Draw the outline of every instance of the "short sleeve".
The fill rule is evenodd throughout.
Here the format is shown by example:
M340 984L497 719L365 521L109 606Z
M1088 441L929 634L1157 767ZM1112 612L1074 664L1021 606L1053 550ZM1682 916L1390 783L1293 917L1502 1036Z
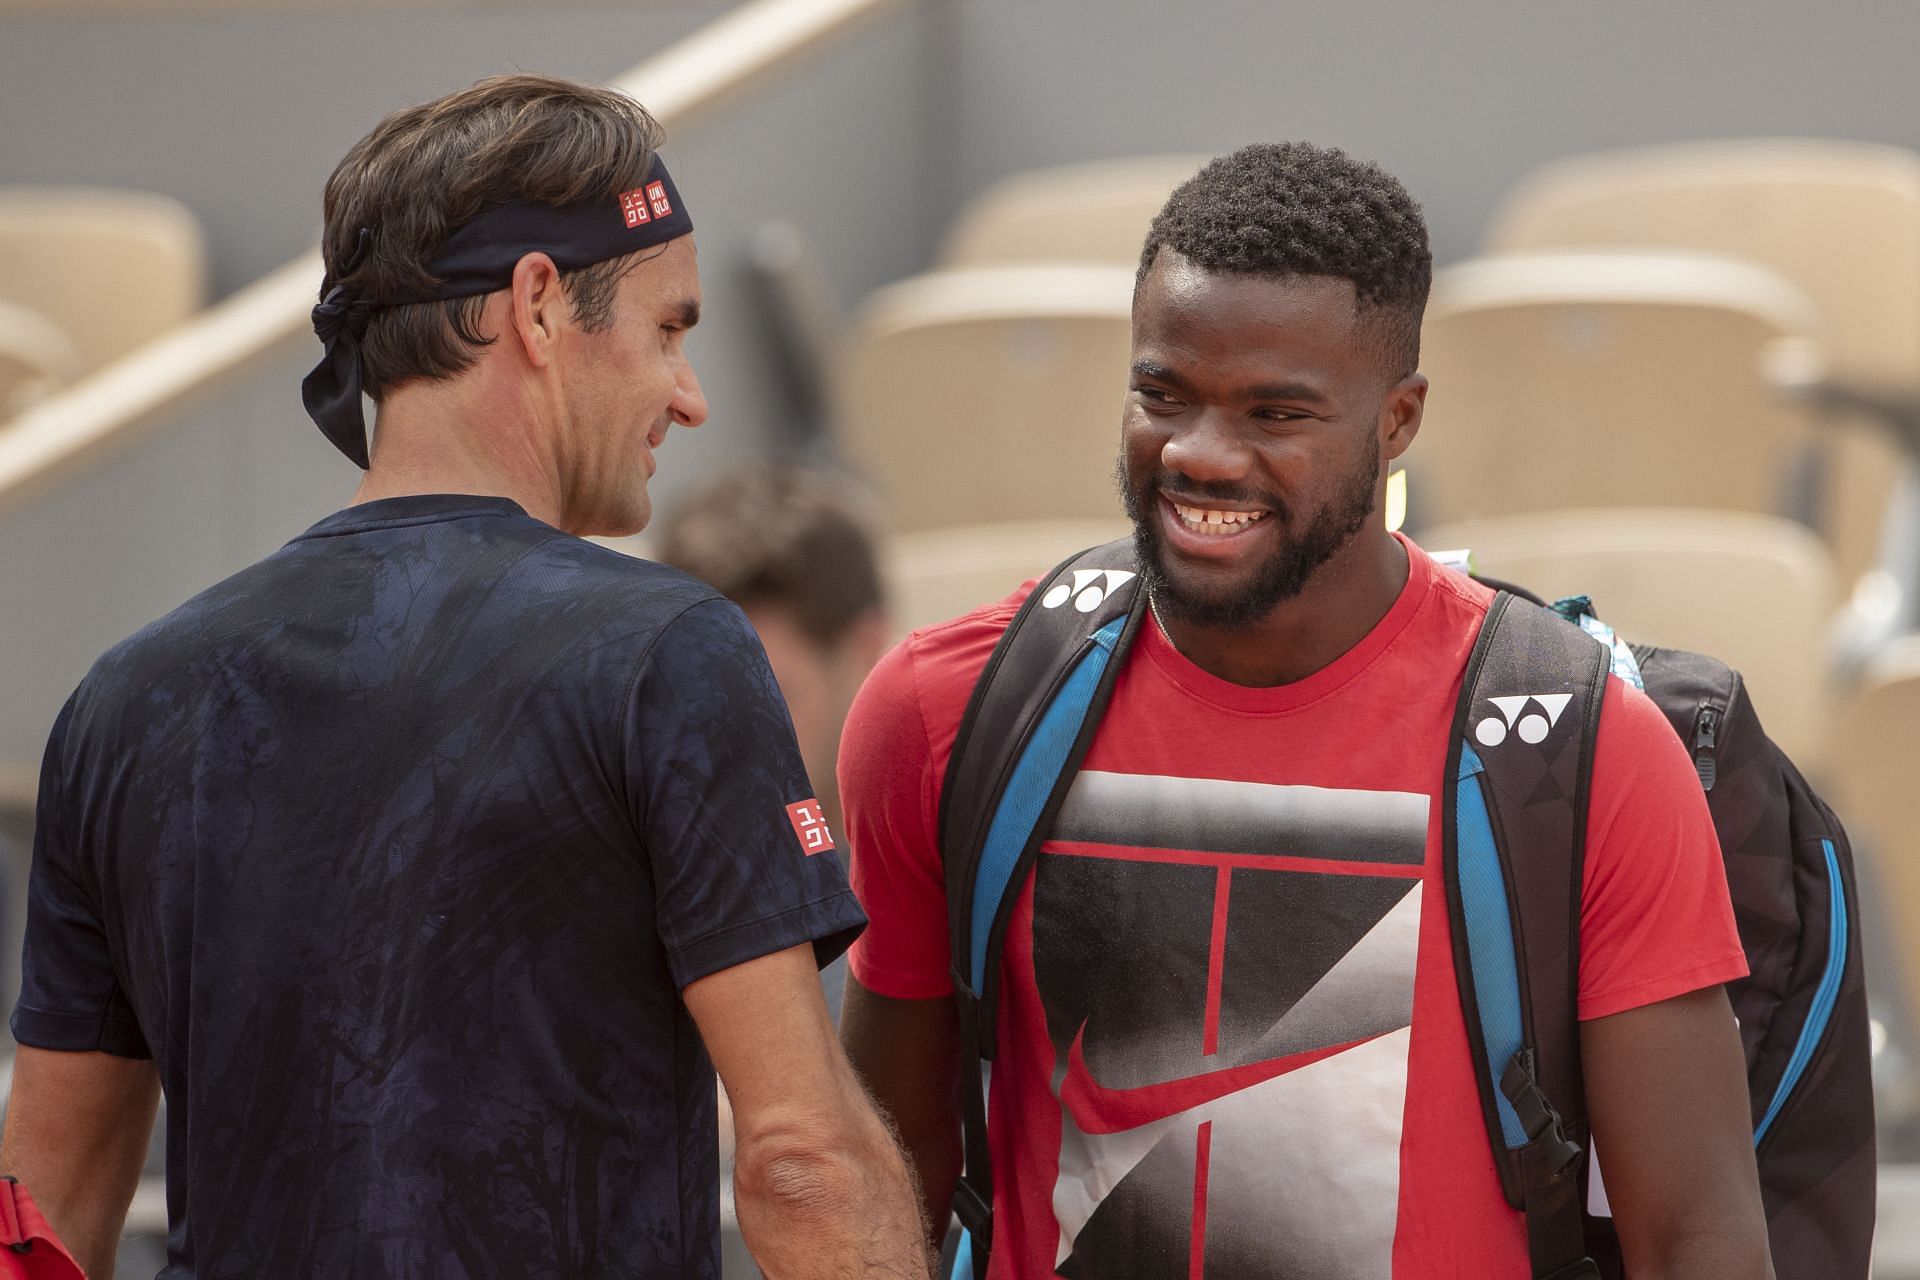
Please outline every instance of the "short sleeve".
M938 846L936 761L916 683L913 651L909 641L888 653L869 676L852 706L842 739L838 773L839 787L852 854L854 887L872 922L850 954L851 972L867 990L895 999L932 999L952 992L944 873Z
M21 993L10 1024L17 1043L42 1049L77 1052L98 1051L129 1058L149 1059L151 1052L118 977L100 907L99 888L91 876L75 833L83 829L74 753L67 747L74 705L71 699L55 723L43 761L36 807L34 849L29 882Z
M675 982L682 987L706 975L809 941L823 966L841 953L865 922L802 762L791 723L758 639L737 607L717 598L694 604L663 629L636 675L626 724L624 749L633 817L654 875L657 925Z
M1584 1020L1604 1017L1745 976L1747 970L1726 881L1722 857L1706 799L1687 751L1659 709L1642 693L1613 678L1605 698L1595 752L1583 885L1578 1015Z

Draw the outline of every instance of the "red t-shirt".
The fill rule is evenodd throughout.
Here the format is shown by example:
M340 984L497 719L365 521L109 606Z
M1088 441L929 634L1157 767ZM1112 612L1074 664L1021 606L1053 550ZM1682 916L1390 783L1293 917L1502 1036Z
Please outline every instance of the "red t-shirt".
M990 1107L996 1218L991 1277L1435 1277L1528 1275L1523 1218L1503 1201L1479 1107L1455 978L1440 862L1441 784L1463 669L1492 593L1407 544L1412 571L1397 602L1363 641L1326 668L1290 685L1248 689L1211 676L1183 658L1151 620L1142 628L1075 785L1017 901L1008 934ZM1652 702L1615 678L1605 696L1593 774L1581 921L1579 1017L1595 1019L1739 977L1746 972L1708 809L1687 752ZM927 999L951 992L944 884L937 842L938 793L967 696L1029 585L1006 600L909 636L872 674L850 716L839 767L855 888L872 920L850 957L858 981L884 997Z

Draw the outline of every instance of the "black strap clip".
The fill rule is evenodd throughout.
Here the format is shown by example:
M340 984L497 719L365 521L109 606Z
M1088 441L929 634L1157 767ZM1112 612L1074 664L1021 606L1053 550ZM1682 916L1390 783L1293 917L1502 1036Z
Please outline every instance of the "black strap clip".
M1562 1118L1553 1107L1538 1084L1533 1049L1521 1048L1510 1060L1501 1077L1500 1088L1512 1106L1529 1140L1531 1159L1556 1179L1574 1171L1583 1149L1567 1136Z
M953 1200L953 1210L960 1223L973 1238L976 1258L990 1248L993 1216L991 1205L980 1193L978 1189L963 1176L956 1182Z

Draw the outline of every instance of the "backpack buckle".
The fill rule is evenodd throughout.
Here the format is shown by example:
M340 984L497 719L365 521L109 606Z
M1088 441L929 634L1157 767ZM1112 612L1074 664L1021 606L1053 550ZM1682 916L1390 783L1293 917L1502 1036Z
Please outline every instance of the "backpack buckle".
M1553 1107L1538 1084L1533 1049L1523 1048L1514 1054L1501 1076L1500 1089L1512 1106L1529 1140L1528 1146L1533 1152L1532 1158L1554 1178L1562 1177L1572 1170L1582 1154L1582 1148L1567 1136L1562 1118ZM1580 1273L1569 1273L1569 1280L1574 1280Z
M956 1182L953 1199L953 1210L961 1225L973 1238L977 1255L990 1249L993 1217L991 1205L964 1175Z

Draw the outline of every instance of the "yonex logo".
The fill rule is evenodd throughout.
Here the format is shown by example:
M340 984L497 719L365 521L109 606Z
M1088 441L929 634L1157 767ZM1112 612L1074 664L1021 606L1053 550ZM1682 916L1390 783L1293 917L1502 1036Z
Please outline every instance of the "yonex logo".
M1072 582L1057 582L1041 599L1044 608L1057 609L1072 600L1076 609L1083 613L1091 613L1114 591L1138 575L1132 571L1092 569L1072 571Z
M1561 716L1572 697L1571 692L1538 695L1498 696L1489 699L1499 711L1499 716L1487 716L1474 726L1474 738L1484 747L1496 747L1506 739L1511 729L1524 741L1533 744L1542 742ZM1537 704L1538 710L1526 711L1528 703Z

